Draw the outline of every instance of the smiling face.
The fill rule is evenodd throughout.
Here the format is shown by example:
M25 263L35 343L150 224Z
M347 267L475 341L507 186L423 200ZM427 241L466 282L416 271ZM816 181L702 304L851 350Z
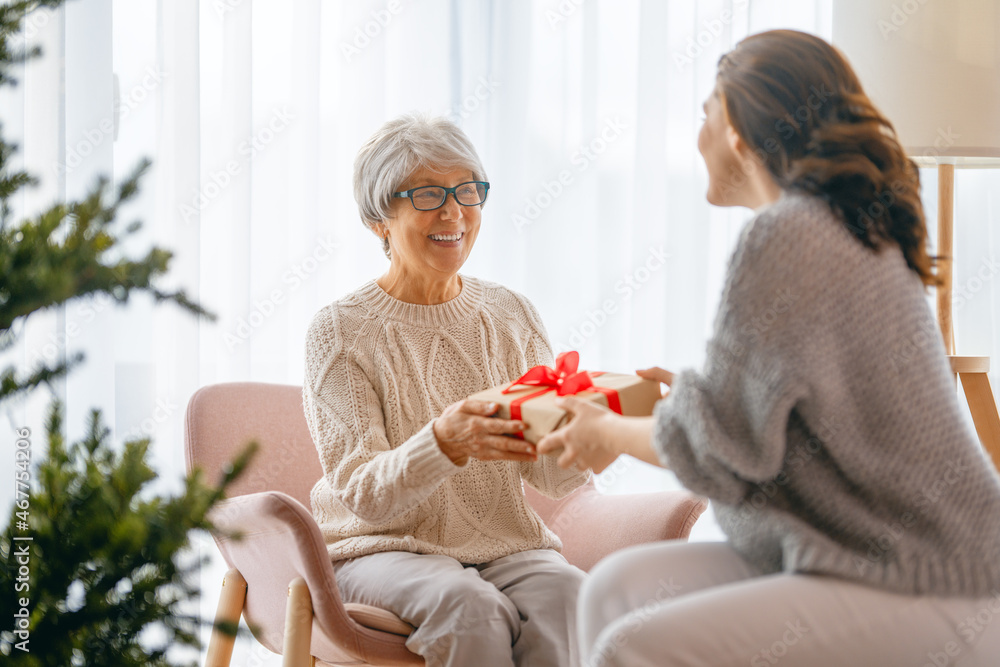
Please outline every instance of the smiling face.
M461 206L450 193L440 208L428 211L415 210L409 198L394 198L391 207L393 217L388 223L392 268L401 275L432 280L446 279L456 274L467 260L479 232L481 217L481 206ZM406 191L418 187L431 185L453 187L461 183L476 180L472 172L462 169L441 173L427 168L419 168L400 186L399 191Z

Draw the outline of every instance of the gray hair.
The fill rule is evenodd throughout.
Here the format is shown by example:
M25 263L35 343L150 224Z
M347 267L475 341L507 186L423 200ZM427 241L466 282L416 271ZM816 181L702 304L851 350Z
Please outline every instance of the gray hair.
M391 219L390 210L392 194L400 189L405 181L419 168L430 168L436 171L449 171L463 168L471 171L475 180L487 181L486 175L477 152L468 136L451 119L410 113L386 122L360 149L354 163L353 188L362 223L373 231L377 225ZM383 249L389 257L388 238L383 238Z

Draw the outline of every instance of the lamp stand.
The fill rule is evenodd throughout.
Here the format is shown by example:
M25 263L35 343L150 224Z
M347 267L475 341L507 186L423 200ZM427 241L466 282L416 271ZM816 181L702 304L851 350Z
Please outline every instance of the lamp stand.
M956 356L952 304L953 234L954 220L954 179L955 165L938 162L938 259L936 272L942 283L937 289L937 317L953 374L961 382L979 439L996 467L1000 471L1000 417L987 374L990 367L990 357Z

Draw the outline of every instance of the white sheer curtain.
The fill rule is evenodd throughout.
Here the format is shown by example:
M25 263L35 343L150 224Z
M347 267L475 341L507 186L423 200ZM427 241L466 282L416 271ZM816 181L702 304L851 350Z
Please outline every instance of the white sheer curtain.
M43 181L16 204L27 214L63 195L76 196L102 172L120 180L143 154L155 160L138 200L125 214L147 222L135 253L154 241L177 252L169 283L184 287L219 316L216 323L199 322L170 306L154 307L142 298L121 309L96 300L41 315L29 324L24 345L9 356L24 364L44 352L86 351L89 360L58 391L66 401L69 435L79 434L88 408L102 407L118 438L148 433L164 485L175 485L183 471L182 426L185 402L199 385L234 380L301 383L305 329L316 310L385 270L379 243L359 223L351 192L351 167L357 147L384 121L410 109L452 114L477 144L493 186L480 237L465 272L510 285L536 302L556 347L579 349L586 368L624 371L655 364L675 369L701 362L728 255L747 212L711 208L704 200L706 174L696 148L701 103L712 89L716 60L746 34L774 27L798 28L829 36L831 0L513 0L507 1L409 0L72 0L44 21L36 17L30 43L43 42L48 56L26 68L23 86L3 97L4 132L22 142L21 158ZM966 291L955 312L961 353L1000 356L998 173L960 172L957 185L956 287ZM640 464L625 464L603 478L608 491L663 488L675 483L669 475ZM40 431L42 398L6 413L11 429L28 423ZM275 664L261 648L241 643L236 664ZM215 605L218 566L206 570L203 612L210 617ZM929 219L936 213L934 173L925 173ZM65 62L65 85L60 84L59 63Z

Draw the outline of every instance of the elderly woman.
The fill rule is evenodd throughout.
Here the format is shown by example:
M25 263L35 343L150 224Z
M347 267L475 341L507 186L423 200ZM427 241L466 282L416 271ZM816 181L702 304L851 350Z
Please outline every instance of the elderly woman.
M575 603L584 574L559 555L560 541L525 501L522 480L549 497L561 497L587 481L589 473L561 470L552 457L539 458L531 444L513 437L525 424L491 417L497 406L463 399L475 392L516 379L533 365L552 363L552 354L539 314L525 297L497 284L459 274L476 241L489 188L484 169L468 137L450 120L405 115L384 125L361 149L355 163L354 190L363 223L380 239L391 264L386 273L319 311L311 324L307 340L304 408L325 471L311 494L313 512L323 532L343 599L385 608L416 627L406 645L432 665L575 665Z
M655 544L622 551L597 565L581 594L580 638L588 665L795 666L1000 665L1000 480L964 421L947 360L923 288L934 283L916 168L901 149L890 124L873 106L844 56L820 38L795 31L772 31L749 37L721 59L698 143L709 173L708 198L712 204L755 209L732 256L704 369L671 374L655 368L641 374L672 386L652 418L626 418L572 398L563 403L576 416L566 428L539 442L539 452L562 449L561 464L581 463L600 471L623 452L672 469L687 487L712 499L728 543ZM671 582L672 597L649 596L664 580Z

